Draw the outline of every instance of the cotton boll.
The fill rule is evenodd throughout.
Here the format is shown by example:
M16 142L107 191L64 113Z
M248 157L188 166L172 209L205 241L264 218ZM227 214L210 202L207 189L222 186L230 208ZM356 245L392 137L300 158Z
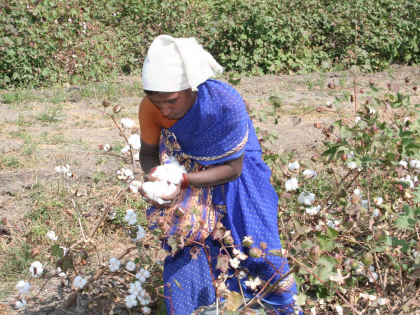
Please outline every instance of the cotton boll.
M408 166L408 165L407 161L401 160L399 163L399 165L401 165L405 168L409 167Z
M383 198L381 197L374 197L374 203L379 206L380 205L383 203Z
M137 223L137 216L135 212L131 209L129 209L126 211L126 215L124 217L124 221L126 221L129 225L133 225Z
M57 267L57 273L59 277L64 277L62 278L67 277L67 274L61 271L63 270L59 267Z
M361 193L360 189L355 189L353 193L356 195L360 195Z
M69 172L70 168L70 165L66 164L68 165L60 165L55 167L55 171L58 173L65 173Z
M121 153L124 154L126 154L129 150L130 152L131 147L130 149L130 146L126 145L128 146L125 146L125 147L121 149Z
M87 280L81 276L79 275L80 276L76 276L73 281L73 286L78 288L83 289L86 284L87 284Z
M128 140L128 144L135 150L139 150L141 146L140 137L140 135L138 134L132 134Z
M52 240L55 241L58 239L58 235L57 237L54 231L48 231L46 234L47 237Z
M126 269L130 271L134 271L136 266L136 264L134 262L130 261L126 264Z
M130 284L130 287L128 291L130 294L136 296L136 297L140 295L140 293L143 289L141 283L142 282L136 281L135 282Z
M138 280L142 283L146 282L147 278L151 277L150 276L150 272L149 271L144 269L143 267L135 276Z
M302 192L298 197L297 201L301 204L310 205L314 202L315 198L315 194L306 192Z
M26 306L27 304L26 300L22 299L21 300L17 300L15 303L16 308L18 308L18 309Z
M151 309L146 306L145 306L141 309L144 315L145 314L150 314L151 310Z
M300 165L298 161L294 161L296 162L290 163L289 162L288 167L290 171L298 170L300 167Z
M126 296L125 301L126 305L128 308L132 308L133 306L137 306L138 302L137 301L137 297L134 295L128 295L130 296Z
M134 193L138 193L139 188L143 185L142 184L140 181L135 180L130 183L130 191Z
M316 215L320 210L321 206L319 205L316 207L308 208L306 209L306 213L310 215Z
M354 118L356 119L354 120L356 124L357 123L361 120L361 119L362 118L358 116Z
M134 242L136 242L145 237L145 230L139 225L135 226L137 227L136 237L130 239Z
M372 216L374 217L378 217L380 213L378 209L374 209Z
M302 174L308 178L315 178L317 177L317 173L316 172L312 170L307 169L303 172L304 173Z
M32 263L29 269L33 278L36 278L42 275L43 273L43 265L38 261L36 261Z
M121 125L122 123L123 127L129 129L133 127L135 122L130 119L126 118L122 118L121 121Z
M114 272L118 270L121 264L121 262L116 258L112 258L109 261L109 263L108 267L111 272Z
M413 188L414 187L414 183L411 179L411 176L409 175L404 176L406 177L400 178L400 181L407 182L410 186L410 188Z
M29 282L26 282L22 280L15 286L19 291L20 294L28 294L30 290L31 286Z
M298 189L299 185L298 187L298 180L294 177L286 181L285 186L286 192L291 191Z
M410 167L416 169L420 169L420 161L418 160L411 160L410 163Z
M348 168L352 169L356 169L357 167L357 166L356 162L352 162L354 161L350 162L347 164Z

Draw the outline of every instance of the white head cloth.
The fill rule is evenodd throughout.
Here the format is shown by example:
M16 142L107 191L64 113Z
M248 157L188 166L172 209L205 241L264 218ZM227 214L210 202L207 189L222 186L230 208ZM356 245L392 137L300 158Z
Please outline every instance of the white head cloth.
M149 49L143 65L142 78L144 90L167 92L176 92L190 88L194 91L197 90L197 86L204 82L211 77L215 76L224 70L207 51L205 51L195 38L174 38L168 35L159 35L153 42Z

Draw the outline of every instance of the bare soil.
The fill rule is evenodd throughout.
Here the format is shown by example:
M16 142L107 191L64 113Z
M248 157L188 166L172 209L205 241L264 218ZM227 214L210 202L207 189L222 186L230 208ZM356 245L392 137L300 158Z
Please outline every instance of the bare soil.
M54 172L54 167L63 164L70 164L78 176L78 186L86 185L91 181L90 176L94 171L103 171L109 174L114 173L121 165L113 160L109 162L105 168L101 162L106 156L98 148L99 144L109 143L117 147L123 143L110 118L102 114L102 100L105 96L97 92L94 96L84 97L86 90L93 86L60 87L61 101L50 102L57 94L57 90L36 90L28 92L45 101L30 101L14 102L10 104L0 103L0 218L6 218L12 234L14 229L22 229L21 220L33 207L32 200L29 195L35 185L43 185L57 181L59 176ZM236 88L254 111L252 115L255 126L266 132L278 131L278 139L272 144L267 141L264 145L266 149L274 153L280 153L286 150L293 151L297 159L306 159L318 152L324 138L322 132L314 127L314 122L326 126L337 118L330 112L316 112L317 106L325 106L327 101L334 102L334 97L349 96L352 90L338 89L332 90L327 88L327 83L333 83L338 87L342 83L349 89L352 85L353 78L345 72L332 73L314 73L306 75L269 75L262 77L244 77ZM67 287L61 288L58 281L51 281L37 299L29 302L22 314L99 314L101 308L89 309L81 297L79 305L65 310L61 308L61 304L70 292ZM373 79L377 88L386 89L389 82L396 82L403 87L405 77L410 77L412 82L420 82L420 67L393 66L390 70L373 74L361 74L357 84L358 88L368 86L369 79ZM108 96L112 101L112 105L120 105L124 107L118 118L127 117L135 120L138 127L137 108L142 96L142 92L119 94L118 90L128 86L141 85L141 79L137 77L122 77ZM15 296L14 283L1 283L0 288L0 314L14 314L8 303L13 303ZM281 106L274 111L268 99L271 95L281 98ZM354 104L347 101L344 107L354 118ZM268 122L259 121L261 111L272 112L268 117ZM294 127L292 121L296 115L302 121ZM116 308L114 314L125 314L126 310ZM0 96L5 100L6 91L1 91ZM273 122L278 116L278 124Z

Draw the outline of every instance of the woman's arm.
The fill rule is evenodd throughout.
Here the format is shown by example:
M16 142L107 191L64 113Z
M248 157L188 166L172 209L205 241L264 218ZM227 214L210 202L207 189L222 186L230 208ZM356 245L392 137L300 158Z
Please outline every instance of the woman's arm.
M145 174L149 174L151 169L155 167L160 165L159 158L159 143L155 144L148 144L141 140L140 157L140 161L141 167Z
M202 171L199 172L189 173L186 174L188 181L188 186L195 187L210 187L215 186L226 183L232 181L236 179L241 175L243 165L244 157L243 153L239 158L225 162L223 165Z

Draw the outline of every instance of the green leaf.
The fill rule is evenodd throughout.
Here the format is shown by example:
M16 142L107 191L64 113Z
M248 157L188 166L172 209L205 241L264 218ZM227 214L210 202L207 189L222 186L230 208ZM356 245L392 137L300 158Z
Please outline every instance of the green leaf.
M184 290L178 281L174 278L174 281L177 286L182 290Z
M229 79L228 81L231 85L236 86L241 82L241 78L237 78L239 79Z
M338 237L338 231L333 228L332 228L328 226L327 227L327 232L330 238L334 240L335 239Z
M317 240L320 245L321 249L327 251L332 251L335 247L335 242L330 237L325 235L320 235L322 236L317 237Z
M52 249L51 256L58 256L60 259L63 258L64 254L64 251L62 247L61 249L59 244L56 244L52 246Z
M329 281L329 277L333 275L334 275L334 273L331 268L327 267L324 267L318 266L314 268L313 273L315 275L319 278L324 282L325 282ZM322 284L316 278L314 282L317 284Z
M317 264L318 266L319 264L329 268L333 269L336 264L338 264L338 261L333 257L327 255L323 255L318 259Z
M279 99L281 98L275 96L271 96L269 99L269 103L275 107L276 108L277 108L281 107L282 103L282 99Z

